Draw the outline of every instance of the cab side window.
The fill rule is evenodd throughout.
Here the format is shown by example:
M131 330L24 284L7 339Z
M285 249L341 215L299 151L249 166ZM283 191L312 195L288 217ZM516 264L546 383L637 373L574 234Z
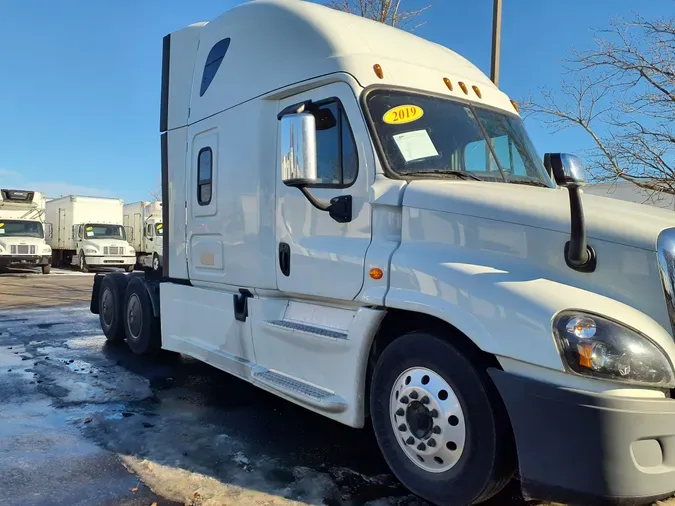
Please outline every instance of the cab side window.
M211 202L212 190L212 169L213 157L211 147L205 147L200 150L198 155L197 174L197 192L198 204L201 206L206 206Z
M340 188L351 186L357 177L358 167L358 159L356 145L350 125L341 103L336 99L330 99L319 104L317 108L312 111L316 121L317 172L320 183L311 186L318 187Z

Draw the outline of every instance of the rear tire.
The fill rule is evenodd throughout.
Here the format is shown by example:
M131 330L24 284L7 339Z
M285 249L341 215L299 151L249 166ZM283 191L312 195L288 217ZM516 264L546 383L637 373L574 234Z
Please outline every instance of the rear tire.
M370 393L371 417L378 444L391 470L406 487L419 496L438 505L469 505L485 501L503 489L513 476L516 468L515 445L508 415L501 399L486 372L486 368L469 359L450 343L431 333L415 331L394 340L381 354L373 372Z
M125 267L125 271L130 273L130 272L134 271L134 267L135 267L134 265L130 265Z
M123 309L125 291L128 281L127 276L117 273L111 273L104 276L100 286L99 297L99 319L101 327L107 340L111 342L122 342L125 337L123 321L124 316Z
M143 282L140 277L132 277L126 288L124 304L124 327L127 343L132 351L139 355L155 355L161 350L161 338L159 320L153 315L152 303Z
M44 275L49 274L51 269L51 265L47 264L48 265L43 265L41 266L42 274Z

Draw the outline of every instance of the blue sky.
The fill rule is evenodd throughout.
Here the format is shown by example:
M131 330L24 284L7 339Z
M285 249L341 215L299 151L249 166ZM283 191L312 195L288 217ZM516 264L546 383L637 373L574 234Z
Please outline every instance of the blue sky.
M72 193L120 197L128 202L149 198L149 192L158 187L160 162L158 126L162 36L191 23L212 19L241 0L125 0L62 0L56 3L37 0L0 0L0 186L42 190L50 196ZM638 4L630 0L597 1L587 0L503 0L502 53L500 87L514 99L522 98L544 85L556 90L563 71L561 64L573 47L581 49L592 46L592 28L605 27L611 16L631 16ZM492 0L432 0L433 6L424 17L426 24L415 33L457 51L489 74ZM590 145L582 133L572 130L552 135L536 120L527 120L528 129L538 151L579 152ZM642 2L639 12L647 18L665 14L672 2ZM420 5L421 0L405 0L411 8Z

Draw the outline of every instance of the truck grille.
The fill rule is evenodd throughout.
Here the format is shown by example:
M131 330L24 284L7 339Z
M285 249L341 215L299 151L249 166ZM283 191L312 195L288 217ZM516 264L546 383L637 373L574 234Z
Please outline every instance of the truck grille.
M657 249L659 269L667 308L674 337L675 335L675 227L661 232L657 241Z
M123 255L124 253L124 247L111 246L109 247L104 247L104 255Z
M11 245L10 250L10 254L17 255L36 255L36 245Z

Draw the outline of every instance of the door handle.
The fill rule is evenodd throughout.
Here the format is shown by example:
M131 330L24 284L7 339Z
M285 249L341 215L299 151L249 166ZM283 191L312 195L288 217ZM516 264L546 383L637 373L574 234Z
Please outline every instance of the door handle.
M279 263L280 269L283 274L288 277L290 274L290 263L291 255L290 246L286 243L283 242L279 244Z

